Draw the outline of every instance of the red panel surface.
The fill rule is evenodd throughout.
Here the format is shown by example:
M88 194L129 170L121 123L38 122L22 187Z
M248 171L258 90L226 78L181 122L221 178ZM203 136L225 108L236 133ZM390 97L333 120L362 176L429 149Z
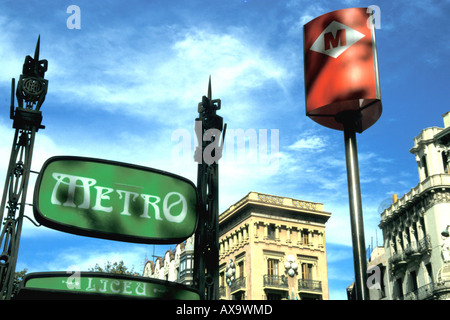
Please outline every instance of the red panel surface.
M374 29L371 17L366 8L352 8L334 11L320 16L304 25L304 55L306 106L306 115L320 124L333 129L343 130L342 124L335 120L335 115L344 111L353 111L361 109L362 117L358 132L362 132L376 122L381 115L382 110L379 83Z

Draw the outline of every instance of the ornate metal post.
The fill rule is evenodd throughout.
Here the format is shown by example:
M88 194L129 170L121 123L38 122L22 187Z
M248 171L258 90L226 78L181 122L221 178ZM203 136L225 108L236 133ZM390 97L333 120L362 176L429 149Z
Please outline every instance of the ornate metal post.
M218 160L221 158L226 126L223 125L223 118L217 115L215 112L221 108L221 99L212 100L211 87L211 79L210 77L208 88L208 96L203 96L202 102L198 104L199 117L195 121L195 131L197 136L198 144L194 157L196 162L198 162L198 174L197 187L200 195L199 204L199 223L195 237L194 264L194 284L199 290L201 296L208 300L216 300L219 296L219 271L218 266L219 258L218 235L218 208L219 173ZM223 143L219 146L221 134Z
M16 128L0 209L3 220L3 224L0 236L0 283L1 289L0 298L10 299L13 293L14 277L23 220L32 156L35 134L40 129L45 129L41 124L42 118L40 108L45 99L49 80L44 79L44 75L47 70L48 64L47 60L39 60L40 36L36 46L34 57L27 55L23 66L23 70L18 82L16 94L18 106L14 111L14 100L15 78L12 79L11 100L10 117L13 121L13 128ZM6 217L4 214L6 207Z

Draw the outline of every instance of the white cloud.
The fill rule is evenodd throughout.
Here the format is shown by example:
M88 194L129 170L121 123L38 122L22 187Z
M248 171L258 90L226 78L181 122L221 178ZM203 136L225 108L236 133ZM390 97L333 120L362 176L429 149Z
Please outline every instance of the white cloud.
M303 34L303 26L310 21L321 15L326 13L328 11L326 9L316 2L312 3L308 2L306 4L304 0L290 0L285 6L297 14L293 14L285 18L284 23L289 26L288 33L292 36L298 37Z
M213 99L219 95L222 100L226 100L226 112L232 113L245 107L248 111L256 105L248 95L248 90L259 88L270 80L281 87L286 80L287 71L281 61L273 59L269 53L246 38L245 33L235 28L231 31L223 30L173 27L173 37L170 42L164 40L158 47L149 42L132 43L126 38L136 36L129 32L123 33L121 38L116 39L116 34L110 31L86 37L82 45L84 58L80 59L79 54L81 49L77 48L78 42L67 42L63 44L64 55L59 54L61 49L55 48L50 52L52 68L58 70L52 76L52 91L62 99L68 96L81 105L94 105L110 111L117 111L169 121L176 122L176 118L182 116L184 112L194 110L202 95L206 95L208 77L212 74L213 90ZM127 42L128 46L120 45L121 41ZM118 43L117 47L111 47L111 43ZM97 49L104 44L107 48ZM235 100L238 95L239 101Z
M302 138L298 140L293 144L289 146L288 145L288 149L297 150L311 149L315 151L321 151L323 148L327 146L327 145L323 137L315 136L310 136L312 137Z

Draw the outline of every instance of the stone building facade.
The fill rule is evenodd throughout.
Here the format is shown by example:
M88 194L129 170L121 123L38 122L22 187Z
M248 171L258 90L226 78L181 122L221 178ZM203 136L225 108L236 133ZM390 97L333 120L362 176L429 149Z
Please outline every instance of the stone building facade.
M153 278L159 279L191 285L193 284L193 274L194 252L194 236L192 236L184 242L180 244L177 244L174 250L167 250L164 255L164 257L159 257L155 260L150 260L146 262L144 267L143 276Z
M250 193L223 213L220 217L219 230L220 238L219 242L220 294L221 299L229 299L236 300L243 299L254 300L298 299L305 300L309 299L320 300L329 298L325 237L325 223L330 217L330 213L323 211L323 204L264 194L254 192Z
M371 291L371 299L416 299L420 300L431 299L450 299L450 238L448 234L450 222L450 111L443 116L445 128L433 127L424 129L414 140L414 145L410 151L415 157L418 165L419 183L407 193L400 198L394 195L392 205L382 212L380 227L383 231L385 260L378 258L380 262L371 265L379 267L381 288Z
M241 299L252 300L283 299L329 299L325 237L325 224L331 214L323 210L323 204L258 193L251 192L219 216L219 266L220 270L219 285L220 299L235 300ZM163 257L147 262L144 268L143 276L184 283L188 285L192 284L194 236L176 246L174 250L168 250Z

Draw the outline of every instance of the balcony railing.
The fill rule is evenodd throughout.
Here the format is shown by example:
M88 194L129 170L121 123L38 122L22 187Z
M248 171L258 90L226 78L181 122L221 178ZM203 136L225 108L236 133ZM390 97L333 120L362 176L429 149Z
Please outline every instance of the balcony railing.
M442 293L446 293L450 292L450 281L439 283L430 283L418 288L418 289L410 292L402 296L393 299L400 300L422 300L433 299L437 296Z
M429 283L429 284L423 286L413 291L406 294L402 297L400 297L400 300L424 300L432 296L433 294L433 283Z
M235 292L241 289L245 289L246 287L246 278L244 277L234 279L231 283L231 287L230 285L231 292Z
M427 236L417 242L412 242L406 246L405 250L405 254L408 256L413 255L420 255L425 253L430 250L431 250L431 244L430 237L428 234Z
M402 269L402 267L406 265L409 261L413 261L414 259L419 258L423 255L429 253L431 250L431 242L430 237L431 236L427 235L417 242L412 242L406 246L402 252L397 253L393 253L389 259L390 268L392 272L395 272Z
M226 295L226 287L224 286L219 286L219 297L225 297Z
M288 289L288 284L287 277L283 275L282 276L276 275L264 275L264 282L263 280L264 287L273 287L277 288Z
M299 291L306 290L310 291L314 291L321 292L322 290L322 288L321 281L304 279L299 279L298 281L298 285Z

